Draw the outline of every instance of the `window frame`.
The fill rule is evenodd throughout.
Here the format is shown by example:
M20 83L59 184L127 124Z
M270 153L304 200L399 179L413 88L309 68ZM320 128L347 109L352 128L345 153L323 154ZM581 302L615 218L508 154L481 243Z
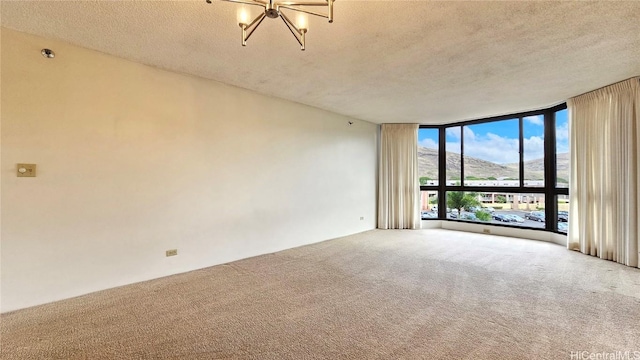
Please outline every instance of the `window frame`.
M453 221L478 224L479 222L456 219L448 219L446 215L446 193L450 191L524 194L540 194L544 195L546 221L544 228L523 227L504 224L490 224L494 226L500 226L521 229L552 232L564 235L567 234L558 231L557 226L558 208L556 199L558 195L569 195L569 188L557 188L556 159L556 112L567 109L567 104L563 103L552 107L543 109L465 121L440 125L420 125L419 129L438 129L439 133L438 156L438 185L420 185L420 191L438 191L438 218L426 220ZM514 119L518 119L519 127L519 186L465 186L464 151L464 127L466 126ZM544 123L544 187L524 186L524 117L543 115ZM460 126L460 141L461 145L460 162L460 185L447 185L446 160L446 129ZM445 203L441 204L441 199L445 199Z

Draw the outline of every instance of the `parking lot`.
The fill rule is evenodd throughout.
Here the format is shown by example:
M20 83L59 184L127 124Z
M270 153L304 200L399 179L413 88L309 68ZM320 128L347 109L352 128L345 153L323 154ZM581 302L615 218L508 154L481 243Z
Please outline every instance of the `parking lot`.
M527 214L531 213L531 211L517 210L495 210L495 212L491 214L492 217L490 221L481 221L475 217L475 212L462 211L462 214L457 214L457 210L449 210L446 219L470 221L488 224L496 224L521 227L526 228L534 228L545 229L545 221L537 221L525 218ZM437 210L434 210L428 211L422 211L422 220L433 219L437 219ZM500 215L504 216L513 215L520 217L522 221L499 221ZM563 222L559 217L558 224L558 231L562 233L567 233L567 224L566 220ZM560 212L565 214L563 219L566 219L568 215L565 210ZM532 210L536 212L540 211Z
M507 224L513 226L517 226L537 228L545 228L545 222L541 222L530 220L525 218L526 211L510 210L497 210L492 214L492 219L490 222L482 222L484 223L501 224L503 225ZM522 222L506 222L495 220L493 216L497 214L500 215L516 215L520 217L525 220ZM456 217L459 219L467 215L474 214L470 212L463 211L461 217ZM452 213L448 213L446 218L457 219L452 217Z

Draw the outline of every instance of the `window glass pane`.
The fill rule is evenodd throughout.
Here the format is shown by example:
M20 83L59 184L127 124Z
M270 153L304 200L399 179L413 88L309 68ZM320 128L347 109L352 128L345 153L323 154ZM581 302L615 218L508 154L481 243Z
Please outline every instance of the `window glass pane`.
M569 197L566 195L557 195L558 216L557 229L558 231L566 234L568 231L569 204Z
M482 203L482 198L483 194L472 192L450 191L446 193L447 205L447 218L471 221L486 222L491 222L491 214L490 209L485 208Z
M453 127L446 128L446 173L447 185L460 185L461 167L461 126Z
M544 116L541 114L523 118L524 160L523 166L524 168L524 186L531 187L544 187Z
M438 185L438 168L439 133L438 129L419 129L418 134L418 170L420 181L420 185Z
M545 196L541 193L497 193L491 194L495 202L488 206L494 207L495 211L492 215L492 219L493 223L532 228L545 228Z
M447 218L478 222L522 227L537 228L545 228L544 194L535 193L531 194L507 193L499 192L465 193L459 192L447 192Z
M569 188L570 172L569 135L568 120L568 111L565 109L555 113L556 135L556 171L557 181L556 186L560 188Z
M421 216L422 220L434 219L438 219L438 200L437 191L421 191Z
M465 126L463 127L464 159L464 185L469 186L506 186L519 187L519 119L514 119Z
M446 194L446 201L447 205L446 214L447 219L459 219L461 214L465 211L467 206L475 206L479 201L475 198L473 193L468 193L460 191L447 191Z

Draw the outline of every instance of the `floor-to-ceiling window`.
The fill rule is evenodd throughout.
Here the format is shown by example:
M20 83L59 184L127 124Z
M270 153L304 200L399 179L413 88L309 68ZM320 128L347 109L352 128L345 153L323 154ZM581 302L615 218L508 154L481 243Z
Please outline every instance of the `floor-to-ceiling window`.
M552 231L566 232L566 220L568 216L568 174L569 170L567 109L565 104L548 109L438 126L421 126L419 133L419 167L422 196L422 219L442 219L541 229Z
M568 228L568 222L569 200L568 191L570 176L569 128L568 117L568 113L567 109L561 109L554 112L553 117L554 123L555 145L555 152L554 156L556 179L554 191L555 201L557 208L557 231L567 234Z
M437 218L438 200L439 168L439 128L420 128L418 132L418 166L419 178L421 189L421 213L422 219L430 219Z

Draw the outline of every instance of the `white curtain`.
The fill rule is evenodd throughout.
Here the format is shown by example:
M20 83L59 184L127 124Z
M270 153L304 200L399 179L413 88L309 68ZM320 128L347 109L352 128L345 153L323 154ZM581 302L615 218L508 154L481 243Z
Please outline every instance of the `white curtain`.
M378 228L385 229L420 229L420 191L418 173L418 163L417 146L418 124L383 124L381 128L381 146L379 176L378 217Z
M571 157L570 212L568 240L568 248L605 259L615 261L629 266L638 267L640 204L639 190L640 180L640 78L634 78L573 98L569 100Z

